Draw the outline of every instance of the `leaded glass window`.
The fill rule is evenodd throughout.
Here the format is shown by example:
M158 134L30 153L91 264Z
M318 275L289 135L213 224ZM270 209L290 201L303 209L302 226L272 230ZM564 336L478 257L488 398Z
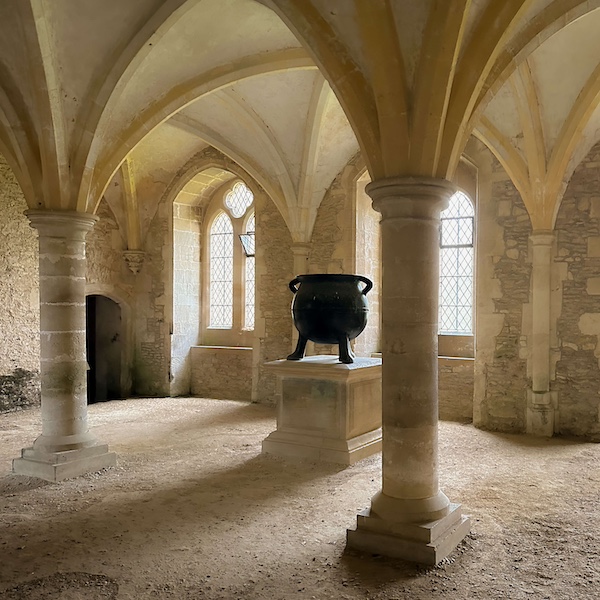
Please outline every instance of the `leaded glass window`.
M458 192L451 198L448 208L441 213L440 242L440 275L439 298L439 333L461 335L473 333L473 278L474 256L474 212L472 203L464 193Z
M210 327L223 328L231 328L233 320L233 250L234 234L231 219L221 211L214 220L210 230L210 250L209 321Z
M245 257L245 305L244 328L249 330L254 329L255 301L255 257L253 255ZM248 220L245 233L250 234L254 234L255 230L255 216L253 213Z
M242 217L253 202L253 195L250 189L243 182L237 182L227 194L225 197L225 205L230 211L233 217L238 218Z

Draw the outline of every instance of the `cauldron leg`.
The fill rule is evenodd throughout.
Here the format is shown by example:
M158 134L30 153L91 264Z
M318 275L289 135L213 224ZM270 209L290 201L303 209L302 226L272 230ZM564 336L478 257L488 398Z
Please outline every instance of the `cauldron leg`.
M295 351L287 357L287 360L301 360L304 356L306 346L308 339L301 334L300 333Z
M346 335L339 335L339 359L341 363L348 364L352 364L354 361L354 354L351 348L350 343L350 338Z

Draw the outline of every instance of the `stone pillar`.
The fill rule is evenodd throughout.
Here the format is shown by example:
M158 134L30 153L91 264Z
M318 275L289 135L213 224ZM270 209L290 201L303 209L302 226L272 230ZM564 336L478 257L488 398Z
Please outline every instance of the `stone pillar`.
M85 290L86 276L85 237L97 219L92 215L68 211L28 211L27 215L39 235L40 327L41 397L42 432L31 447L22 450L22 457L13 461L13 469L15 473L56 481L116 464L116 454L108 452L107 445L97 443L88 430L86 383L87 385Z
M372 498L371 508L358 515L357 530L348 532L348 546L363 550L435 565L452 551L469 531L469 520L461 514L460 505L450 503L438 484L438 410L437 387L438 375L437 352L439 267L439 217L454 189L447 181L435 179L393 178L373 182L365 189L373 200L373 207L381 213L382 271L381 309L382 313L383 489Z
M527 432L535 435L552 436L554 429L554 418L556 399L556 394L550 391L550 345L551 281L552 254L554 238L554 233L550 231L535 231L531 236L533 258L532 263L532 329L531 352L531 369L532 387L528 391L527 414Z

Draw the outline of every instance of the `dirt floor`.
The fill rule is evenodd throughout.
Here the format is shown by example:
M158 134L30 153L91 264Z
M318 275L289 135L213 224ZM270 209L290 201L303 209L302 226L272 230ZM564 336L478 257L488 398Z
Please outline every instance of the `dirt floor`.
M0 416L0 599L11 600L208 599L212 600L367 599L600 599L600 520L599 515L600 445L561 439L547 440L479 431L468 424L440 423L441 484L450 500L462 502L464 512L472 516L472 533L449 558L433 569L381 557L345 552L345 533L380 486L380 454L348 467L288 460L261 454L261 441L275 428L273 407L225 401L172 398L116 401L90 406L90 420L97 438L107 441L120 458L116 468L55 484L10 474L10 460L40 432L39 409Z

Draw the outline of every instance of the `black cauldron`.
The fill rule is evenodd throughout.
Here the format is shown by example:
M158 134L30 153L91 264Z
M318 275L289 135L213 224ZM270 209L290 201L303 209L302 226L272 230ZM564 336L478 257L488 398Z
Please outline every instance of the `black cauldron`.
M348 364L353 362L354 355L350 346L350 341L358 336L365 329L367 322L368 306L366 295L374 285L365 276L341 274L307 274L298 276L289 283L290 290L295 294L292 304L292 313L295 326L300 334L295 351L286 358L290 360L301 360L304 356L305 348L308 340L321 344L338 344L340 362ZM358 286L361 282L366 285L362 288Z

